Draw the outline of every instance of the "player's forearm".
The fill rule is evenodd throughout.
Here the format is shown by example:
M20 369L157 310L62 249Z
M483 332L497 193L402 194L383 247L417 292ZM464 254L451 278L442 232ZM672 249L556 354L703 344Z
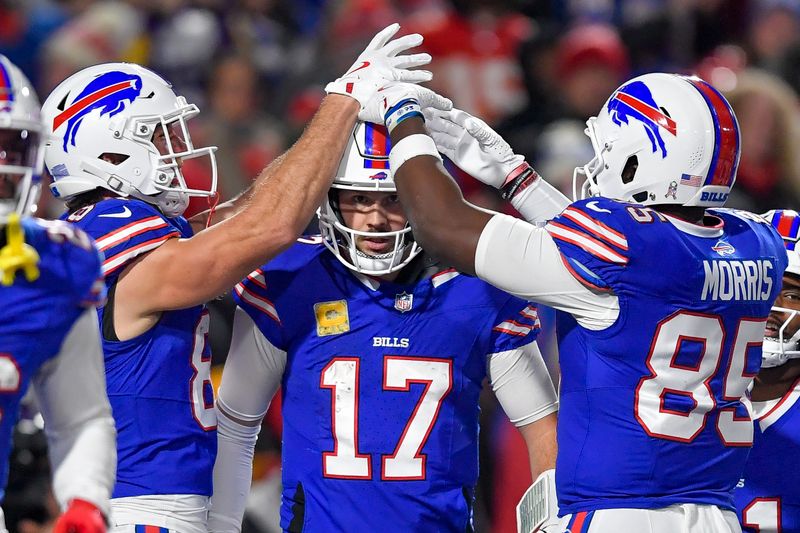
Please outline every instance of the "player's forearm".
M230 218L243 208L250 199L254 189L257 185L268 179L277 172L285 158L285 153L277 157L266 167L260 172L258 176L248 187L233 198L215 207L212 213L210 209L197 214L191 217L189 221L195 233L199 232L206 228Z
M319 110L300 138L287 152L274 168L268 168L254 186L249 199L244 204L241 214L256 226L267 226L284 233L291 242L301 233L322 201L329 188L358 115L359 105L355 99L333 94L324 99Z
M218 435L218 447L213 476L214 492L211 499L208 523L208 528L211 533L225 533L241 531L243 517L251 484L254 450L260 425L258 423L247 425L229 418L224 408L217 403Z
M108 517L109 511L108 502L114 485L116 468L116 432L113 418L109 415L91 420L71 431L48 433L51 460L54 466L53 481L53 491L61 508L65 509L69 502L76 498L92 503Z
M555 464L557 453L556 433L557 417L557 413L552 413L534 422L518 428L525 441L529 456L532 478L535 479L544 471L555 468Z
M421 155L408 160L398 169L392 169L399 196L414 231L415 238L425 250L465 273L474 273L474 260L479 236L491 216L466 203L458 187L436 158L428 155ZM396 146L402 139L414 134L427 134L422 119L410 118L397 125L391 134L392 145Z

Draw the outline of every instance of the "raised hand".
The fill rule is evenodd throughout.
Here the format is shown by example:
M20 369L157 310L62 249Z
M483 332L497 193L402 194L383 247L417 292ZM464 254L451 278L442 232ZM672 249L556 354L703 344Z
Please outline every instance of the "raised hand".
M454 108L448 111L431 108L423 108L427 128L439 151L450 159L459 167L467 173L483 183L499 189L503 187L510 175L524 163L524 157L514 153L510 146L505 140L483 121L461 110Z
M385 124L390 131L401 121L411 116L422 116L422 109L432 109L444 111L452 109L452 102L446 98L425 87L409 83L394 83L386 85L376 92L373 97L363 106L358 118L363 121Z
M412 34L391 40L401 27L396 22L377 34L345 74L325 87L326 92L349 96L359 101L362 110L378 90L391 82L421 83L432 79L431 71L408 69L428 64L432 57L426 53L397 55L418 46L424 41L420 34Z

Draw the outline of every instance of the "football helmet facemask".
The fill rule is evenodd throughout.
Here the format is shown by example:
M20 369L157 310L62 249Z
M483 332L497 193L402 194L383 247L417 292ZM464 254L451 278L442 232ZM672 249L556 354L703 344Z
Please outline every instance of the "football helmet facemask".
M19 68L4 56L0 55L0 224L5 224L10 214L16 212L22 216L34 214L39 196L44 153L43 126L41 122L39 100L29 81Z
M762 367L767 368L779 366L791 359L800 358L800 327L787 339L785 333L793 320L795 325L800 324L800 307L796 309L772 306L772 314L784 315L786 317L779 329L777 337L765 337L762 346ZM790 210L773 210L761 215L774 226L781 236L786 247L789 261L784 275L788 274L800 277L800 248L797 243L800 238L800 216L797 212Z
M111 63L86 68L63 81L48 97L42 108L45 126L52 134L45 149L45 164L53 179L51 186L54 196L64 199L101 187L121 196L137 198L156 206L167 216L180 216L187 207L190 196L210 197L216 193L217 171L214 153L216 147L194 147L187 126L187 121L199 113L197 106L176 95L168 82L153 72L139 65L124 63ZM210 186L206 189L189 188L181 171L182 160L207 156L211 173Z
M738 123L730 104L714 87L699 78L666 73L653 73L640 76L625 83L612 94L597 116L588 119L586 132L591 141L596 156L585 165L574 170L573 193L575 200L589 196L599 196L646 205L672 204L687 206L719 207L725 204L735 180L740 154L740 136ZM579 176L586 178L579 192Z
M352 229L344 224L338 204L338 190L376 191L394 193L396 189L389 166L390 141L385 126L360 121L355 127L341 160L336 176L326 199L317 212L323 243L345 266L357 272L375 276L383 275L400 270L422 251L415 241L408 223L402 230L382 232L371 232ZM359 236L395 239L392 251L381 255L370 255L358 249L356 245Z

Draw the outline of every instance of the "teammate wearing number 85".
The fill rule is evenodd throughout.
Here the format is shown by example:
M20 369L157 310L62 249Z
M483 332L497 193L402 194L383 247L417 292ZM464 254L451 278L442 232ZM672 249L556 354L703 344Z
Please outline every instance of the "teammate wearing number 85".
M789 265L784 275L782 288L768 319L763 346L762 368L755 378L751 395L756 423L753 448L750 453L744 473L734 493L737 510L744 530L749 533L785 533L800 531L800 486L794 481L800 468L800 355L800 249L800 214L790 210L775 210L762 215L776 228L783 238L789 257Z
M752 214L722 208L734 183L740 149L739 127L730 105L712 86L697 78L655 73L629 80L613 93L598 114L586 123L596 156L575 174L586 176L582 197L545 225L537 226L508 216L481 212L466 204L450 178L440 170L437 148L482 180L498 187L529 220L543 220L542 180L485 124L461 112L429 113L428 131L418 118L407 119L392 131L394 178L416 235L425 249L509 292L556 308L561 374L556 483L562 520L558 531L601 533L627 531L643 533L740 531L732 496L753 440L753 426L746 391L760 365L763 333L772 302L777 297L787 260L781 239L769 223Z
M289 532L471 531L474 488L478 473L478 398L486 374L504 410L520 430L529 448L533 477L555 465L555 393L535 342L539 327L535 306L435 262L415 243L392 182L386 129L370 123L359 123L354 132L327 200L319 212L322 238L304 240L245 279L234 291L239 304L231 350L224 371L218 397L219 445L209 526L212 532L239 531L250 481L253 448L260 422L277 388L282 385L283 429L283 491L280 527Z

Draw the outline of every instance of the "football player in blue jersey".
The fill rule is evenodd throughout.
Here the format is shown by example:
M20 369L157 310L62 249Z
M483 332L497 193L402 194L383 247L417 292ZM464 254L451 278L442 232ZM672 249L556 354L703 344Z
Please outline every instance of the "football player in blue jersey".
M252 270L293 243L326 193L346 143L340 131L352 128L365 102L388 80L427 81L432 75L427 71L407 69L431 61L428 54L397 55L423 42L418 34L393 39L400 26L394 24L377 35L347 74L326 87L329 94L297 144L263 171L249 192L215 212L186 219L182 216L190 196L213 197L217 178L213 147L194 147L186 124L199 109L174 93L169 83L150 70L134 64L117 63L94 66L74 74L54 89L42 107L49 138L44 161L53 178L53 194L67 201L69 219L93 237L105 257L102 267L109 293L108 303L99 310L108 391L118 431L118 468L112 503L113 531L128 532L160 527L184 533L205 532L216 445L216 422L209 373L211 359L207 343L209 316L203 303L229 290ZM212 176L208 189L192 188L186 183L181 168L186 159L206 161ZM419 87L423 99L427 95L442 105L450 103Z
M32 384L44 419L53 475L53 492L63 511L53 528L56 533L105 533L116 461L115 432L105 388L102 355L94 307L101 304L105 296L100 270L100 256L86 234L66 223L40 220L31 216L39 197L43 150L43 135L38 98L24 74L5 57L0 55L0 300L2 307L0 314L0 504L3 499L13 432L22 398ZM0 531L6 530L0 509Z
M800 214L790 210L774 210L763 215L782 235L789 257L789 265L784 274L782 288L770 314L764 339L761 370L755 378L751 396L756 424L754 442L744 473L734 493L737 510L744 530L749 533L780 533L800 530L800 488L794 480L800 468L800 355L800 251L797 244L800 237Z
M322 237L304 240L252 273L234 290L239 307L231 350L224 370L218 398L219 447L209 525L213 532L240 531L251 476L253 451L260 424L274 393L281 387L284 426L282 452L283 472L281 529L292 532L471 531L474 490L478 474L478 398L486 376L507 415L519 428L527 444L533 478L554 467L556 396L535 341L539 326L536 309L527 302L433 260L417 245L397 196L388 162L389 146L385 127L361 122L353 132L333 186L318 213Z
M754 432L746 390L761 364L761 342L772 303L777 296L788 259L780 237L766 220L753 214L722 208L734 183L740 152L739 126L729 104L711 85L695 77L655 73L634 78L615 90L597 115L586 122L596 156L575 174L586 178L582 197L545 225L535 225L506 215L485 213L465 203L457 187L440 167L440 150L471 174L495 186L532 222L546 218L537 206L548 204L541 178L486 125L462 112L432 114L428 126L441 141L437 148L420 116L420 107L401 84L386 88L368 107L368 115L384 114L387 125L393 123L391 162L400 199L408 212L415 237L427 251L515 295L556 307L561 373L556 483L563 530L572 532L739 532L732 492L743 471Z

